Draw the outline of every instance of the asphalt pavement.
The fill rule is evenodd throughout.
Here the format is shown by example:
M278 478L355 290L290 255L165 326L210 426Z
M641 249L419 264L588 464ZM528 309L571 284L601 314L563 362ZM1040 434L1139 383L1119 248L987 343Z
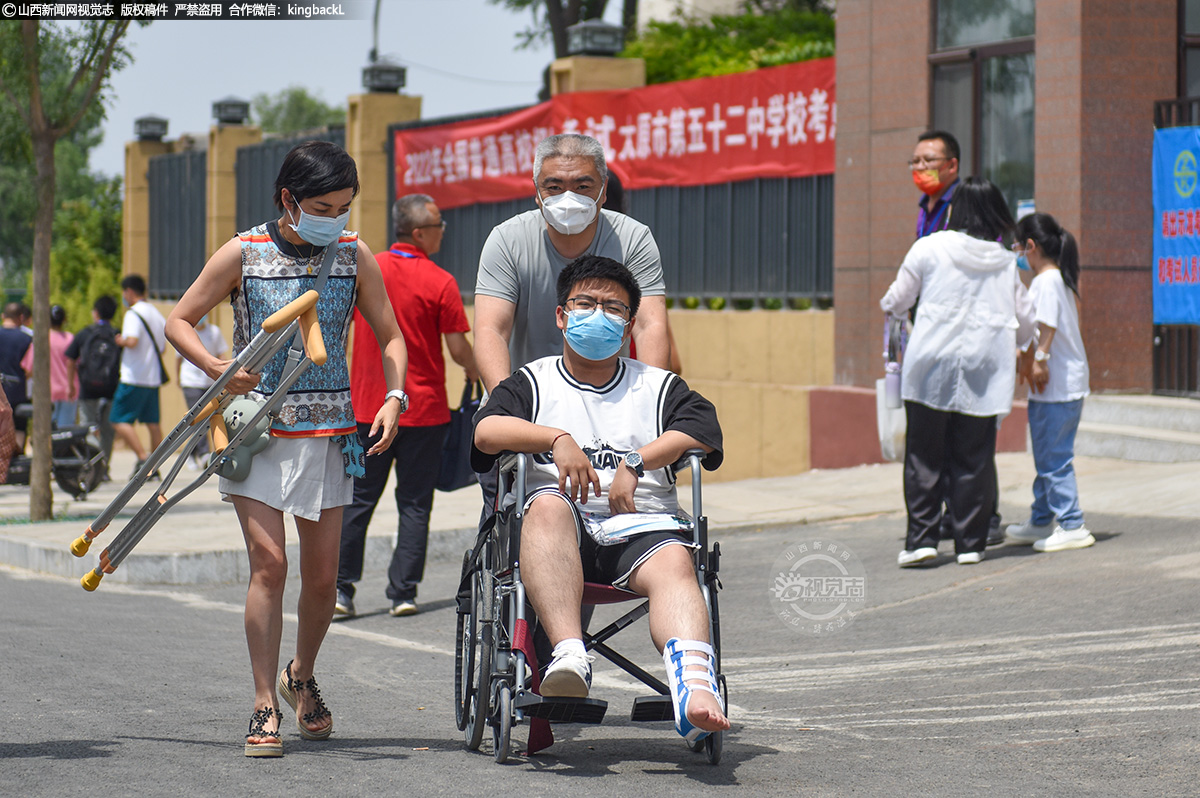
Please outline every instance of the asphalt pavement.
M631 724L628 707L645 689L611 666L598 664L592 695L610 701L602 726L556 726L557 743L545 753L497 766L488 751L466 752L453 721L454 595L462 546L453 539L478 510L474 490L436 497L435 550L420 591L421 614L400 620L387 615L382 564L369 566L358 596L359 617L332 625L316 673L336 719L329 742L303 742L286 721L282 761L246 760L240 748L253 700L240 616L245 583L240 579L173 585L118 580L124 567L88 595L74 576L11 566L0 568L5 654L0 660L0 714L9 732L0 749L4 793L27 795L410 795L691 795L710 788L742 787L749 795L1196 795L1200 680L1194 662L1200 631L1194 599L1200 567L1198 464L1157 465L1079 458L1081 495L1095 547L1047 555L1013 545L990 549L983 564L960 567L947 552L930 568L897 569L904 525L898 465L876 466L705 486L705 504L722 547L722 651L733 725L720 766L688 751L667 724ZM781 563L793 552L832 550L863 575L861 596L837 617L845 625L791 623L777 591ZM142 543L186 562L235 543L231 508L197 490L194 509L178 508ZM65 548L87 521L0 525L7 551ZM1005 520L1022 518L1033 470L1026 454L999 458ZM620 634L620 649L655 673L660 666L641 623ZM284 652L295 638L295 578L285 596ZM2 488L0 513L16 514L20 497ZM395 522L385 492L375 527ZM194 544L191 559L168 549ZM66 513L86 516L92 508L67 506ZM527 730L519 726L513 736L520 749Z

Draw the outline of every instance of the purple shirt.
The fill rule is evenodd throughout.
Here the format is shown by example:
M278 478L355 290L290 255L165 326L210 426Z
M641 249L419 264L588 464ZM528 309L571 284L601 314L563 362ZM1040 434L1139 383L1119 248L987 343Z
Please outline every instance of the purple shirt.
M919 212L916 230L916 238L920 239L932 233L947 229L953 196L959 182L957 178L946 190L942 197L929 207L929 195L922 195L919 201Z

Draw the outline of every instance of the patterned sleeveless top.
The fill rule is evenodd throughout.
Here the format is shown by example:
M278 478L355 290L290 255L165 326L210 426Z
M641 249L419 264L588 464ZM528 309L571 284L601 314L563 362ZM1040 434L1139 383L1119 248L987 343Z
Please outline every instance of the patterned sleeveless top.
M289 391L271 427L271 434L280 437L329 437L356 434L357 426L351 402L347 365L346 344L357 296L357 233L343 231L336 245L338 250L316 308L327 353L325 365L312 365ZM271 237L271 228L279 236L276 223L270 222L240 234L243 279L231 298L234 314L234 353L240 353L260 330L263 320L313 287L326 249L316 249L312 257L304 257L289 242ZM280 383L289 350L286 346L264 367L256 393L270 395Z

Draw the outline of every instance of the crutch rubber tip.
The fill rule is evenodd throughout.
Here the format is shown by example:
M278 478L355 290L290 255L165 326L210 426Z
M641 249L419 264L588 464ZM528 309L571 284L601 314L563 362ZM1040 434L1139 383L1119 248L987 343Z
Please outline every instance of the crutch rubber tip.
M104 575L93 569L81 579L81 585L83 589L89 592L95 591Z
M71 553L76 557L83 557L89 551L91 541L85 534L76 539L70 546Z

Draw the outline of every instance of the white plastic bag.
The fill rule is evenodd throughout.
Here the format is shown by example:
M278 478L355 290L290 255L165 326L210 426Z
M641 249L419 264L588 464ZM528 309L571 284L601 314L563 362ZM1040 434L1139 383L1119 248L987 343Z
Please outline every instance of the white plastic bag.
M891 462L900 462L904 460L906 437L906 413L904 407L889 408L886 396L886 379L877 379L876 384L876 396L877 426L883 460Z

